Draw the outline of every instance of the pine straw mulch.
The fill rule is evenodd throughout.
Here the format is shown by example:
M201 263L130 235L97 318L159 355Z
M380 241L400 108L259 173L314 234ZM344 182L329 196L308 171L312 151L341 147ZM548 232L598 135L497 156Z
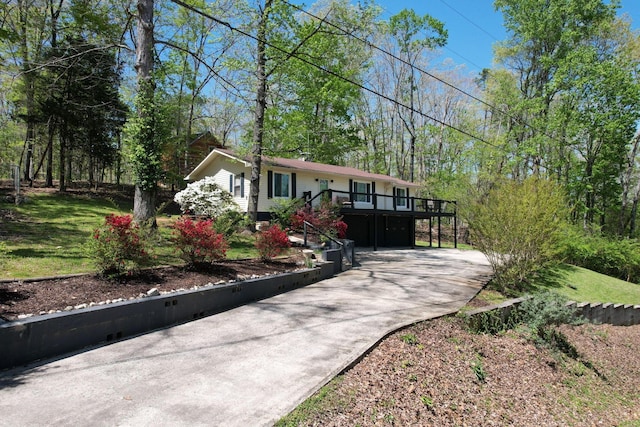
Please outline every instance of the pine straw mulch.
M299 419L288 425L321 426L505 426L549 426L640 425L640 325L627 327L606 325L561 326L560 330L578 352L572 356L560 351L534 345L522 331L512 331L496 336L470 333L465 327L462 318L444 317L412 326L389 336L352 368L338 377L312 398L317 404L312 406L308 418Z

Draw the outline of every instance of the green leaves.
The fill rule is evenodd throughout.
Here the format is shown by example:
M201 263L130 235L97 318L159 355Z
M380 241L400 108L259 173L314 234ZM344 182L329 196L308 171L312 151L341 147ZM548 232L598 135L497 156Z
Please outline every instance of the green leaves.
M527 288L527 279L552 261L557 252L562 230L566 227L567 210L564 195L560 187L550 181L534 178L529 178L523 182L507 181L497 183L471 207L467 215L470 229L471 241L487 256L495 274L493 281L498 288L510 294Z

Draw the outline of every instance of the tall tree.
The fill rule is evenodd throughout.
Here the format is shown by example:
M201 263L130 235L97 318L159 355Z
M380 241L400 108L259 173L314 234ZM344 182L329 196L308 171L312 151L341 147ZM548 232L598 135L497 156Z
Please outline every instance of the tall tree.
M162 171L160 149L155 132L156 105L154 96L155 86L153 75L154 67L154 0L137 0L137 36L135 68L137 76L137 91L135 107L137 116L135 121L131 125L131 145L132 159L135 175L134 217L137 222L155 224L155 206L157 190L157 183L161 176Z
M412 10L404 9L397 14L391 17L388 23L388 32L394 38L399 50L400 57L403 61L398 67L395 76L397 80L396 91L396 97L409 106L409 111L405 111L401 108L398 109L398 115L405 127L410 139L409 148L410 157L409 164L409 181L415 181L415 150L417 134L415 113L416 109L416 67L418 59L423 55L425 49L430 50L446 45L448 33L442 22L429 15L419 16ZM423 36L426 32L427 36Z
M251 166L249 200L247 213L251 222L251 228L254 229L257 218L262 154L264 135L264 125L267 94L267 54L266 50L267 44L266 39L268 32L269 21L272 10L273 0L266 0L263 8L260 9L260 16L258 24L257 41L256 84L256 92L251 156Z
M511 126L509 137L518 151L516 155L522 159L514 172L517 177L523 177L529 174L540 175L548 166L544 161L556 146L553 142L557 129L550 128L549 124L557 123L549 117L554 100L563 89L558 78L558 72L567 66L576 52L587 48L586 44L600 29L602 25L613 20L618 2L614 0L608 4L601 0L495 0L495 7L503 13L506 28L510 37L498 47L496 55L499 62L516 74L521 100L512 113L519 120Z
M314 9L310 14L297 17L298 24L293 27L293 37L288 51L298 47L294 56L279 67L277 81L278 93L271 93L270 107L266 125L271 141L270 148L273 152L286 156L302 156L311 160L335 164L343 161L346 154L360 148L363 142L353 121L354 113L362 95L360 88L370 55L368 47L363 42L354 42L353 35L363 39L369 35L378 9L367 5L353 6L342 0L334 0Z
M58 125L59 145L59 190L64 191L71 171L66 167L72 151L85 156L89 162L88 173L91 184L100 180L95 178L95 171L101 176L103 169L114 162L116 154L115 135L122 126L126 109L119 97L120 77L117 70L114 53L103 46L93 45L82 38L66 37L61 44L48 49L44 56L48 64L46 70L38 80L38 101L41 117L49 123L49 149L53 151L52 141L54 130L53 122Z

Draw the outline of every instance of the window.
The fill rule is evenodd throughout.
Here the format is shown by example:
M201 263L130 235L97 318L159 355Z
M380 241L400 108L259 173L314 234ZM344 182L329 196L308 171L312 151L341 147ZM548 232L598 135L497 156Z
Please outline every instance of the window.
M407 207L408 198L407 195L408 193L406 188L397 188L396 191L396 206L399 207Z
M327 179L319 179L319 191L329 190L329 183Z
M273 175L273 197L289 197L289 188L290 178L289 174L285 174L274 172Z
M241 173L236 175L232 174L229 175L229 192L235 197L244 198L244 178L245 174Z
M353 184L354 200L356 202L360 202L371 203L371 184L369 183L355 182L355 180Z
M234 191L233 193L235 197L241 197L243 196L242 192L243 182L243 176L239 175L235 175L234 184Z

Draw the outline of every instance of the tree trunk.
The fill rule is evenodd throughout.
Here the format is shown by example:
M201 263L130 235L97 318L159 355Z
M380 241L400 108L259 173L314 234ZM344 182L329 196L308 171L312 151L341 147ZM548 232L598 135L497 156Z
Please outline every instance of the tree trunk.
M22 78L24 86L25 96L25 118L26 126L25 147L24 151L25 153L23 171L23 179L33 185L32 179L33 165L33 155L35 135L35 116L34 111L35 107L34 92L34 83L33 72L31 69L31 61L28 42L28 12L29 5L23 1L18 2L20 26L20 55L22 62Z
M266 32L267 26L272 0L266 0L258 28L257 77L256 107L255 111L252 154L248 211L247 212L250 219L250 229L255 232L255 225L257 220L261 166L261 161L264 131L264 119L266 107Z
M66 175L65 167L66 161L65 162L66 146L66 123L61 124L60 133L59 156L59 191L66 191L66 183L65 179Z
M49 128L49 139L47 155L46 174L45 187L53 187L53 152L54 148L53 143L55 128L50 121ZM52 118L49 119L52 120Z
M153 33L154 29L153 18L154 0L138 0L137 5L138 12L136 58L135 68L137 73L138 87L138 95L143 106L148 107L153 105L154 93L153 79L152 75L154 63L153 52L154 37ZM155 223L155 213L156 183L142 177L137 177L135 186L134 205L134 219L140 223ZM139 108L138 115L146 125L153 124L152 118L147 116L153 113L145 108ZM142 138L154 138L152 127L143 133Z

